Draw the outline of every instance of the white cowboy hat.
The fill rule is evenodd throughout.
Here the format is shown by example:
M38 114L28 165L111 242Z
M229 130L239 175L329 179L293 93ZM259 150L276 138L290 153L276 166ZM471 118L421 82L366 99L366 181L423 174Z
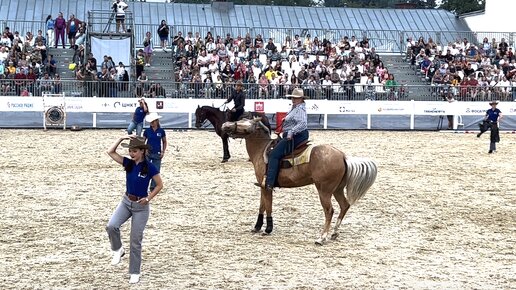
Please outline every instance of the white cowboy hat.
M145 117L145 121L149 123L150 123L155 120L157 120L163 117L159 115L158 114L154 112L149 114Z
M297 88L293 90L292 94L286 95L287 98L299 98L308 99L309 97L304 95L304 93L303 89Z
M500 102L497 100L493 100L495 101L492 101L488 104L490 105L497 104Z

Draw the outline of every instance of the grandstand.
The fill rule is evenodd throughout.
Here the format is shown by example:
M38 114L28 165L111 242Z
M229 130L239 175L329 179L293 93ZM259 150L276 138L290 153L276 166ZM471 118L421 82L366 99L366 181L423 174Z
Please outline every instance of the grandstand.
M240 78L245 81L249 98L279 98L298 85L314 98L328 99L417 100L443 100L443 90L433 77L445 48L466 39L470 45L479 46L482 42L475 33L469 30L464 20L444 10L331 8L315 8L247 5L235 5L231 3L195 4L129 2L131 15L127 33L131 38L132 59L138 60L137 50L142 49L146 32L150 32L154 48L152 65L143 67L148 80L138 80L136 63L125 63L130 74L127 81L115 77L109 78L109 69L97 77L110 79L110 83L79 86L75 79L87 82L99 80L85 77L81 70L87 63L89 43L85 41L84 52L77 53L47 46L47 53L55 56L56 68L62 79L51 85L53 91L64 90L73 95L131 96L138 92L148 96L208 98L225 97L231 90L231 84ZM24 35L28 32L46 31L44 19L37 19L62 11L66 18L71 14L88 23L86 33L115 37L120 35L112 30L106 31L104 22L92 21L92 11L110 11L111 2L96 0L79 2L29 1L0 1L0 29L10 28L11 33L17 31ZM25 89L31 94L38 95L43 92L38 82L45 70L28 80L13 73L13 81L6 75L2 81L4 93L18 95ZM162 18L170 24L170 43L169 52L158 49L160 45L157 29ZM512 99L512 87L505 86L503 95L497 92L481 94L475 101L502 97L506 100ZM422 48L430 59L425 68L420 68L424 55L419 56L415 47ZM151 90L154 82L159 82L166 92L158 94ZM97 74L102 70L102 55L93 55L97 60ZM413 44L409 39L423 39L423 46ZM498 66L500 62L495 53L490 65ZM506 34L499 33L490 35L498 41ZM183 41L172 42L180 33ZM38 67L46 68L45 60ZM508 45L513 46L511 37ZM116 67L118 61L112 60ZM433 44L428 47L431 38ZM505 63L512 63L510 58Z

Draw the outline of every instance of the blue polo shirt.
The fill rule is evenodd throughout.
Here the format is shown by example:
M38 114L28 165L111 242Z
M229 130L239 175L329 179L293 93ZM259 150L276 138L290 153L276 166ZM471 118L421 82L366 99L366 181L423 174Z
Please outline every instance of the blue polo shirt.
M138 164L134 166L130 172L126 172L126 192L129 194L135 195L142 198L148 196L148 192L147 192L151 178L160 172L156 168L151 162L143 161ZM141 171L144 163L146 163L148 167L148 174L142 174ZM124 156L123 163L124 167L130 162L134 162L134 161Z
M154 154L160 154L161 152L162 139L166 136L165 130L160 127L158 127L155 132L152 127L145 129L143 135L147 140L147 144L150 145L149 153Z
M143 108L141 107L137 107L134 113L134 121L137 123L142 123L144 120L146 114Z
M494 122L498 122L497 121L501 112L498 108L497 108L493 110L492 108L488 110L487 109L486 114L488 117L487 119Z

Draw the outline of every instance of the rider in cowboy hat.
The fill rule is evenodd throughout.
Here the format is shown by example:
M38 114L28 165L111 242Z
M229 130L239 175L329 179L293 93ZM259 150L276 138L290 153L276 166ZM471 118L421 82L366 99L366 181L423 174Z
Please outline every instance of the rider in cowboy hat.
M263 187L267 190L272 190L275 185L279 170L279 164L281 159L300 144L309 139L309 133L307 127L307 117L306 108L304 100L309 98L304 95L303 89L297 88L293 90L291 95L286 96L292 100L292 107L282 122L282 138L276 145L269 155L267 175L263 182L259 186Z

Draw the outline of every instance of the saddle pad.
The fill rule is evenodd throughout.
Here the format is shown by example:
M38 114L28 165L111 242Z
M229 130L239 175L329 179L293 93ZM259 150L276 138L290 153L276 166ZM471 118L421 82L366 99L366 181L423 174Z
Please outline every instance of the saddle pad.
M310 162L310 158L311 152L314 146L311 144L307 146L307 147L300 155L296 156L293 158L284 158L283 161L289 162L291 166L295 166Z

